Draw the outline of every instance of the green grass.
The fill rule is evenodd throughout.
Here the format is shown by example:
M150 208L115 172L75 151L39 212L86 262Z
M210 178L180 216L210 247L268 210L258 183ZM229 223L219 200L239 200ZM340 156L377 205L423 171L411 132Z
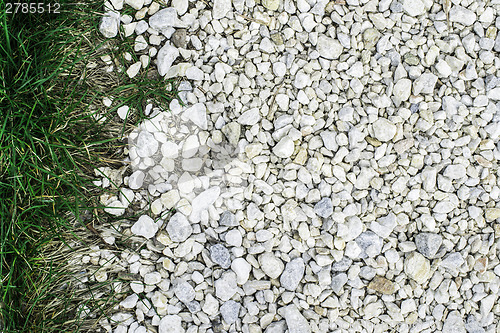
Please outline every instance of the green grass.
M144 118L142 108L149 99L155 99L166 104L175 97L175 82L146 78L149 70L142 70L141 75L130 81L124 74L102 73L99 57L120 44L119 37L114 42L99 40L97 27L102 6L98 2L72 5L69 1L61 1L61 14L5 14L5 3L0 0L0 275L0 332L65 332L92 331L92 325L100 316L104 316L115 301L112 282L120 281L119 274L111 275L107 282L82 285L77 279L82 268L73 261L93 243L104 247L101 239L91 232L96 221L105 222L109 217L102 213L96 199L99 192L92 184L94 167L106 165L117 166L122 158L123 136L130 128L115 121L116 108L125 104L137 110L130 120L136 122ZM113 107L105 111L100 102L103 96L116 96ZM82 304L87 305L94 317L79 321L78 316ZM108 119L104 122L97 122L90 114L90 110L103 112ZM95 70L88 67L91 61L100 64ZM93 272L86 272L83 276L89 277ZM112 250L121 251L118 245Z

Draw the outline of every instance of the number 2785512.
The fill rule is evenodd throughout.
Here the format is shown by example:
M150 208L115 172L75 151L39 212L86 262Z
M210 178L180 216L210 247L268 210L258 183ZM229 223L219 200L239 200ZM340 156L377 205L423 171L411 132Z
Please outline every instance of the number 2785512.
M59 13L60 7L60 3L34 3L6 2L6 13L15 13L32 14L53 13Z

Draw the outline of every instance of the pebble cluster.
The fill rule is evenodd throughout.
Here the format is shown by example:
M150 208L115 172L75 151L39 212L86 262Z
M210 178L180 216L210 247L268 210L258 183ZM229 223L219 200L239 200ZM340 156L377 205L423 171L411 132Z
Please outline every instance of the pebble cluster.
M83 261L102 264L94 279L106 281L106 269L120 269L134 277L120 287L129 292L110 317L99 322L103 331L124 333L237 332L293 333L322 332L498 332L500 328L498 295L500 286L500 169L500 69L499 0L345 0L229 0L195 1L108 0L99 28L104 37L134 36L138 62L115 69L110 56L102 58L109 70L124 70L132 79L143 68L154 65L163 78L180 78L179 95L185 105L173 100L167 112L148 104L150 117L129 136L129 160L133 174L123 177L125 170L97 169L98 185L117 188L117 195L104 194L101 200L110 214L122 215L135 204L149 211L122 229L123 234L142 239L146 246L138 252L128 251L117 254L97 249ZM130 109L120 108L117 116L125 120ZM136 10L135 15L119 14L130 7ZM111 235L104 241L114 243Z

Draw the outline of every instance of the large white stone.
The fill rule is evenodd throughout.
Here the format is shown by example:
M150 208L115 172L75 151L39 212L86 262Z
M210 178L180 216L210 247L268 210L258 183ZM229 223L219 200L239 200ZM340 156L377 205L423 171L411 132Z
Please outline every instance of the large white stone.
M182 319L180 316L176 315L167 315L162 318L159 324L159 333L184 333L185 331L183 327L182 326Z
M152 238L156 233L158 230L158 224L154 222L154 220L150 217L146 215L142 215L131 228L131 232L135 235L140 236L142 236L148 239Z
M278 142L273 149L273 153L277 156L281 158L286 158L291 157L294 151L294 143L292 139L287 135L286 135Z
M212 17L217 20L222 18L226 16L227 13L231 10L232 6L232 1L230 0L214 0L213 5Z
M386 142L392 140L396 134L397 128L392 122L384 118L378 118L373 124L373 129L374 135L376 139L382 142Z
M322 34L318 37L317 46L317 50L321 57L328 59L336 59L342 54L343 48L341 44L336 40L332 38L326 36Z
M157 65L158 71L161 76L164 76L168 71L171 67L176 58L179 56L179 52L177 48L169 43L166 43L159 51L157 55Z

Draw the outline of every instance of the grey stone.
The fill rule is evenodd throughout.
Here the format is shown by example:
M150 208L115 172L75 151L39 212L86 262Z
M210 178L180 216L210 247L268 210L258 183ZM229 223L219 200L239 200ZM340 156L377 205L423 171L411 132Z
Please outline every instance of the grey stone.
M184 50L187 46L187 30L185 29L177 29L173 34L171 38L171 40L174 45L175 46L179 48L184 48Z
M287 263L283 272L281 275L280 280L281 286L290 291L295 291L304 275L305 267L304 260L301 258L296 258Z
M166 230L169 235L170 239L175 242L182 242L186 240L191 235L193 230L192 227L185 216L182 213L178 212L173 215L167 223Z
M212 246L211 246L210 250L211 260L222 267L226 269L230 267L231 265L231 261L230 254L228 250L224 245L220 244L216 244Z
M333 208L332 201L330 198L323 198L314 206L314 210L317 215L321 217L326 218L330 216L333 212Z
M342 291L343 287L346 283L348 281L348 277L346 273L340 273L332 277L331 287L333 291L334 292L338 295L340 295L341 291Z
M340 261L333 263L331 269L334 272L343 272L348 270L352 264L353 262L354 261L346 257L343 257Z
M382 239L378 235L371 231L367 231L360 234L355 240L358 245L362 251L359 258L376 257L381 252L383 244Z
M429 233L421 233L415 236L415 242L417 249L421 254L430 259L433 259L437 253L442 243L442 238L439 234Z
M444 322L442 332L445 333L465 333L466 331L464 321L462 317L459 312L455 310L456 311L451 311Z
M226 301L220 308L220 311L223 319L227 324L231 324L235 322L238 319L241 306L240 304L233 300L228 300L230 301Z
M284 310L284 318L285 318L289 333L310 333L311 329L307 320L299 311L295 305L288 305Z
M181 302L186 303L191 301L194 300L195 296L195 291L193 287L187 282L181 282L175 285L174 291L175 295Z
M233 213L229 211L226 211L222 213L222 214L219 221L219 225L223 226L232 227L240 225L236 219L236 217Z

